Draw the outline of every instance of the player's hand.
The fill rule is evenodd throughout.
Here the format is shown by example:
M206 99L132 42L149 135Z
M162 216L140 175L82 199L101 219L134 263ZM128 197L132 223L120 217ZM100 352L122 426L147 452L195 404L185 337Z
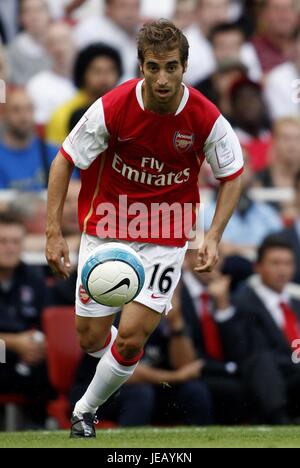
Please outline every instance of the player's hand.
M175 372L177 372L178 382L181 383L185 382L191 379L196 379L200 377L203 368L205 363L204 360L198 360L194 361L182 367Z
M49 266L53 272L55 274L66 279L70 276L71 265L69 257L69 249L67 243L61 234L47 235L47 239L45 253Z
M218 251L218 247L219 243L215 240L207 238L205 238L203 243L198 252L198 260L197 265L194 270L199 273L206 272L211 272L218 261L219 257Z

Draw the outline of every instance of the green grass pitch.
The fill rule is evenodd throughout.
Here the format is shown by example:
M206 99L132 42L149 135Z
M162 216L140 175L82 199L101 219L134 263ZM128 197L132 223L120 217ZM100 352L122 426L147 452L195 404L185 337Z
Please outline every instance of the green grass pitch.
M54 448L122 448L179 448L210 447L216 448L231 447L235 448L258 447L274 448L293 447L300 447L300 426L288 426L286 427L220 427L198 428L189 427L165 428L150 428L128 429L102 430L98 431L96 440L69 440L69 433L65 431L56 432L28 432L0 433L0 448L41 448L45 447Z

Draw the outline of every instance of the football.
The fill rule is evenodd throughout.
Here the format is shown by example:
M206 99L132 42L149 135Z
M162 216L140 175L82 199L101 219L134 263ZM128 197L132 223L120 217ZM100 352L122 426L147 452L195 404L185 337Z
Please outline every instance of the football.
M121 306L132 301L140 292L143 286L145 277L144 268L140 256L130 247L124 244L116 242L109 242L94 249L87 259L83 267L81 277L83 286L88 295L96 302L103 305L113 307Z

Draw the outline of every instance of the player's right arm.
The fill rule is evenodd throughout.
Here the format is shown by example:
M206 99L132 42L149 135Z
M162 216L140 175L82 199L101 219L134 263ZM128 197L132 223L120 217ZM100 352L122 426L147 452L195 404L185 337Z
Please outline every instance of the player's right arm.
M48 188L47 214L46 235L46 250L45 252L48 263L53 272L64 278L68 278L70 273L70 268L69 251L68 246L62 234L61 227L61 223L64 205L72 172L74 166L59 152L53 162L50 170Z
M49 265L54 272L60 276L68 279L70 270L69 251L67 244L61 232L61 222L64 204L73 167L75 166L82 170L88 169L95 159L100 156L107 149L109 137L104 111L102 98L100 98L90 107L71 132L64 142L60 151L53 162L51 167L48 188L47 224L46 231L47 242L46 247L46 255Z

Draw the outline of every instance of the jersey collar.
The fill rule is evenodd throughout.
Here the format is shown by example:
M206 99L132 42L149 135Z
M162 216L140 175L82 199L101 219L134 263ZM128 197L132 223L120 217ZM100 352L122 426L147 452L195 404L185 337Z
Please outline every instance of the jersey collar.
M189 98L189 90L187 86L183 83L182 84L184 87L184 92L181 101L175 114L176 117L185 107ZM143 86L144 79L138 82L136 86L136 95L139 105L144 112L145 110L142 94L142 84Z

